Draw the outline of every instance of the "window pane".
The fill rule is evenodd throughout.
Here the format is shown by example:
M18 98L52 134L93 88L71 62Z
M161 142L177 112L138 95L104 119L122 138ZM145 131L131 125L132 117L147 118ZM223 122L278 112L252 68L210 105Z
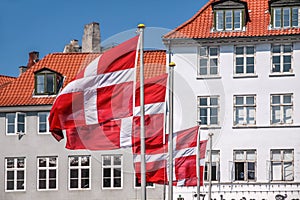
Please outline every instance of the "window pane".
M212 98L214 97L210 98L210 105L216 105L217 107L218 103L218 98Z
M87 156L85 156L81 158L81 166L89 166L89 157Z
M81 188L89 188L89 179L81 179Z
M292 123L292 106L284 106L283 109L283 113L284 111L283 116L283 122L286 123L290 123L288 124Z
M210 124L218 124L218 109L216 108L211 108L210 111Z
M290 27L290 8L284 8L283 11L283 23L284 27Z
M280 96L272 96L272 104L280 104Z
M200 56L207 56L207 48L205 47L201 47L200 50Z
M70 166L78 166L79 162L79 158L77 157L70 157Z
M46 189L46 180L39 180L39 189Z
M7 185L6 189L9 190L14 190L14 181L7 181Z
M246 97L246 104L249 105L254 105L254 97Z
M243 151L235 151L235 160L245 160L244 153Z
M271 154L272 152L272 160L275 161L281 161L281 151L279 150L272 150Z
M121 169L119 168L115 169L114 170L114 177L121 177Z
M17 168L24 168L24 164L25 166L24 162L25 164L24 158L18 158L17 161Z
M286 161L292 161L293 159L293 150L284 150L284 155L283 159Z
M256 160L256 156L255 151L247 151L246 156L247 154L247 158L248 162L249 160L254 161Z
M78 169L71 169L70 172L70 177L73 178L78 178Z
M37 93L45 93L45 91L44 84L45 86L44 81L44 75L38 75L36 76L37 80Z
M23 190L24 188L24 181L22 180L18 181L17 182L17 189Z
M272 71L275 72L280 72L280 56L273 56L272 63L273 61Z
M250 55L254 54L254 46L247 46L246 49L246 54L252 54Z
M283 56L283 63L284 61L283 66L283 72L290 72L291 66L291 56Z
M290 162L285 162L283 168L284 166L284 180L290 181L293 180L294 176L293 175L293 164Z
M286 53L291 53L292 51L292 45L283 45L283 52Z
M7 168L14 168L14 159L12 158L7 158Z
M7 171L7 180L14 180L14 171Z
M39 170L39 179L46 179L46 170Z
M103 165L106 166L111 165L111 157L109 156L103 156Z
M74 179L70 180L70 188L78 188L78 180L77 179Z
M121 187L121 178L115 178L114 181L114 187Z
M244 53L244 47L236 47L236 55L243 55Z
M218 54L218 48L213 47L213 48L208 49L210 50L210 56L217 56Z
M217 30L223 30L224 28L224 20L223 11L219 11L216 13L217 21L216 19L217 25Z
M207 114L207 108L201 108L200 111L200 116L201 124L203 124L207 125L207 116L208 112Z
M232 11L225 11L225 26L226 30L232 30Z
M51 179L52 178L56 178L56 170L49 170L49 178Z
M280 106L272 106L272 123L279 123L280 121Z
M273 53L280 53L280 45L274 45L273 48Z
M243 105L244 103L244 98L242 97L236 97L236 105Z
M114 165L121 165L121 156L114 156Z
M242 162L239 162L235 163L235 180L244 180L244 163Z
M84 178L88 178L89 176L89 169L81 169L81 177Z
M39 163L39 167L46 167L46 158L39 158L38 161Z
M284 95L283 98L283 102L284 104L288 104L292 102L291 97L291 95Z
M237 107L236 110L236 121L235 119L237 125L238 124L243 124L244 120L244 116L245 116L244 112L244 108L242 107Z
M104 182L103 183L103 187L111 187L111 179L107 179L107 178L103 180Z
M49 167L56 167L57 160L54 156L53 158L49 158Z
M207 98L200 98L200 106L207 106L208 105Z
M298 8L292 8L292 26L294 27L298 27L298 22L299 18L298 17L298 12L299 14Z
M274 9L274 26L277 28L281 27L281 9L280 8L278 9Z
M50 180L49 183L49 189L56 189L56 180Z
M47 92L49 93L53 93L54 91L54 74L47 74Z
M246 120L247 124L255 124L255 108L253 107L247 107L247 119Z
M103 177L111 177L111 169L109 168L104 168L103 171Z
M241 29L241 10L238 10L234 11L234 29L238 30Z

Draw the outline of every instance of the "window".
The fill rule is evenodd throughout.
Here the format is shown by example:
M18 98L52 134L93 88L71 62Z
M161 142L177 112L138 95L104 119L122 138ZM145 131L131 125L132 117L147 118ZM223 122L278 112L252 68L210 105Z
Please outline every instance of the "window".
M102 188L105 189L113 189L122 188L122 182L123 177L122 173L122 156L120 155L103 155L102 158Z
M292 124L293 122L292 116L293 110L292 94L273 94L275 95L271 95L271 124Z
M254 46L236 46L235 49L235 74L238 75L251 75L255 74L254 60L254 56L255 50Z
M69 159L69 189L71 190L86 189L90 189L91 181L91 177L90 170L91 166L90 161L90 156L70 156Z
M273 23L272 21L273 28L284 28L299 27L299 7L277 7L272 9L272 13Z
M255 181L256 177L256 150L235 150L234 153L234 180L237 181Z
M219 123L219 118L218 114L219 112L219 97L217 96L212 96L208 97L198 97L198 121L202 122L201 123L201 125L208 125L206 126L214 125L218 125Z
M290 44L285 44L283 45L273 45L272 50L272 73L291 73L293 72L292 67L292 51L293 53L292 45Z
M272 149L271 152L271 180L274 181L292 181L294 178L294 150L288 149L284 150Z
M49 70L48 70L42 69L44 70L35 73L35 94L38 95L50 95L57 94L62 86L63 82L63 80L62 76Z
M216 150L212 150L212 157L211 176L211 180L214 181L219 181L220 179L220 151ZM209 181L209 166L210 162L209 157L209 151L207 151L206 160L207 158L206 164L205 162L204 179L205 181Z
M38 133L41 134L46 134L50 133L49 130L49 124L48 122L49 112L39 112L38 115Z
M6 134L8 135L20 133L25 133L25 122L26 114L24 113L7 113L6 116Z
M255 125L256 123L256 96L254 95L247 95L245 96L234 96L234 125Z
M58 188L57 185L57 169L57 157L41 157L37 159L37 164L38 172L37 179L38 177L37 184L37 189L40 190L54 190Z
M135 179L135 186L136 188L140 188L141 187L141 183L138 182L138 178L135 176L134 175ZM147 182L146 185L147 188L154 188L154 183L151 183Z
M198 74L200 76L217 76L219 72L218 68L219 52L219 48L217 47L201 47L199 51L200 51L200 60Z
M26 173L26 167L25 158L5 158L5 190L6 192L13 191L25 191L25 184L26 176L25 171Z
M236 9L232 10L219 10L215 11L215 28L217 31L230 30L242 30L243 24L243 10L239 9Z

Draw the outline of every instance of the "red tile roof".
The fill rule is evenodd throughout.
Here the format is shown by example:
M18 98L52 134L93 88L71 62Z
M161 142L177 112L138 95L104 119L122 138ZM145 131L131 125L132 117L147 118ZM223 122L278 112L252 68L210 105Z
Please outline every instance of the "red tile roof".
M270 29L269 28L270 23L269 0L245 0L240 2L246 2L247 4L249 15L249 20L246 25L246 31L212 31L213 25L213 14L211 4L218 1L210 0L207 4L202 7L193 17L175 29L164 36L164 38L168 38L172 39L177 38L217 38L240 37L259 37L268 36L287 35L291 35L300 34L300 28Z
M10 83L16 79L16 77L12 77L8 76L0 75L0 90L4 87L8 85Z
M93 59L94 59L101 54L81 53L54 53L46 56L33 66L30 68L19 77L11 80L13 80L12 82L1 90L0 91L0 106L14 106L37 105L51 105L56 97L54 96L43 96L39 97L34 95L34 72L35 72L43 68L47 68L51 70L55 71L61 74L66 77L64 86L73 79L82 68L86 67ZM147 51L144 53L145 69L145 77L147 78L164 73L165 71L166 54L165 51Z

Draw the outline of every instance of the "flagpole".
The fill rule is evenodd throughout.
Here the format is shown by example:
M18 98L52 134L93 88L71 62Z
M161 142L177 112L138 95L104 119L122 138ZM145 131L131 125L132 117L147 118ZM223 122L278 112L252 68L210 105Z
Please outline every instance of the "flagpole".
M146 171L145 152L145 118L144 99L144 54L143 50L144 46L144 33L145 25L143 24L139 24L138 27L140 35L140 110L141 114L140 123L140 132L141 152L141 200L146 200Z
M200 127L199 125L198 131L197 146L197 158L196 162L197 170L196 169L197 177L197 200L200 200L200 192L201 178L200 163L201 155L200 157L201 148L200 144L201 138L200 131Z
M211 199L211 195L212 181L212 139L213 133L209 133L210 146L209 149L209 180L208 195L208 199Z
M173 200L173 115L173 102L174 94L173 96L174 86L174 70L175 64L174 62L170 62L169 65L169 107L169 137L168 135L169 153L169 189L168 194L169 192L168 198L169 200Z

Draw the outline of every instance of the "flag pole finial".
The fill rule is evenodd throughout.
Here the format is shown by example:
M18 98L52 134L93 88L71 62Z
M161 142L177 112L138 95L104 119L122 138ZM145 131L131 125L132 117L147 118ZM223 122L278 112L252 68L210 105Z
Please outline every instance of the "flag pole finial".
M175 67L177 65L173 62L170 62L169 65L169 67Z
M138 24L138 26L136 27L141 28L145 28L145 24Z

